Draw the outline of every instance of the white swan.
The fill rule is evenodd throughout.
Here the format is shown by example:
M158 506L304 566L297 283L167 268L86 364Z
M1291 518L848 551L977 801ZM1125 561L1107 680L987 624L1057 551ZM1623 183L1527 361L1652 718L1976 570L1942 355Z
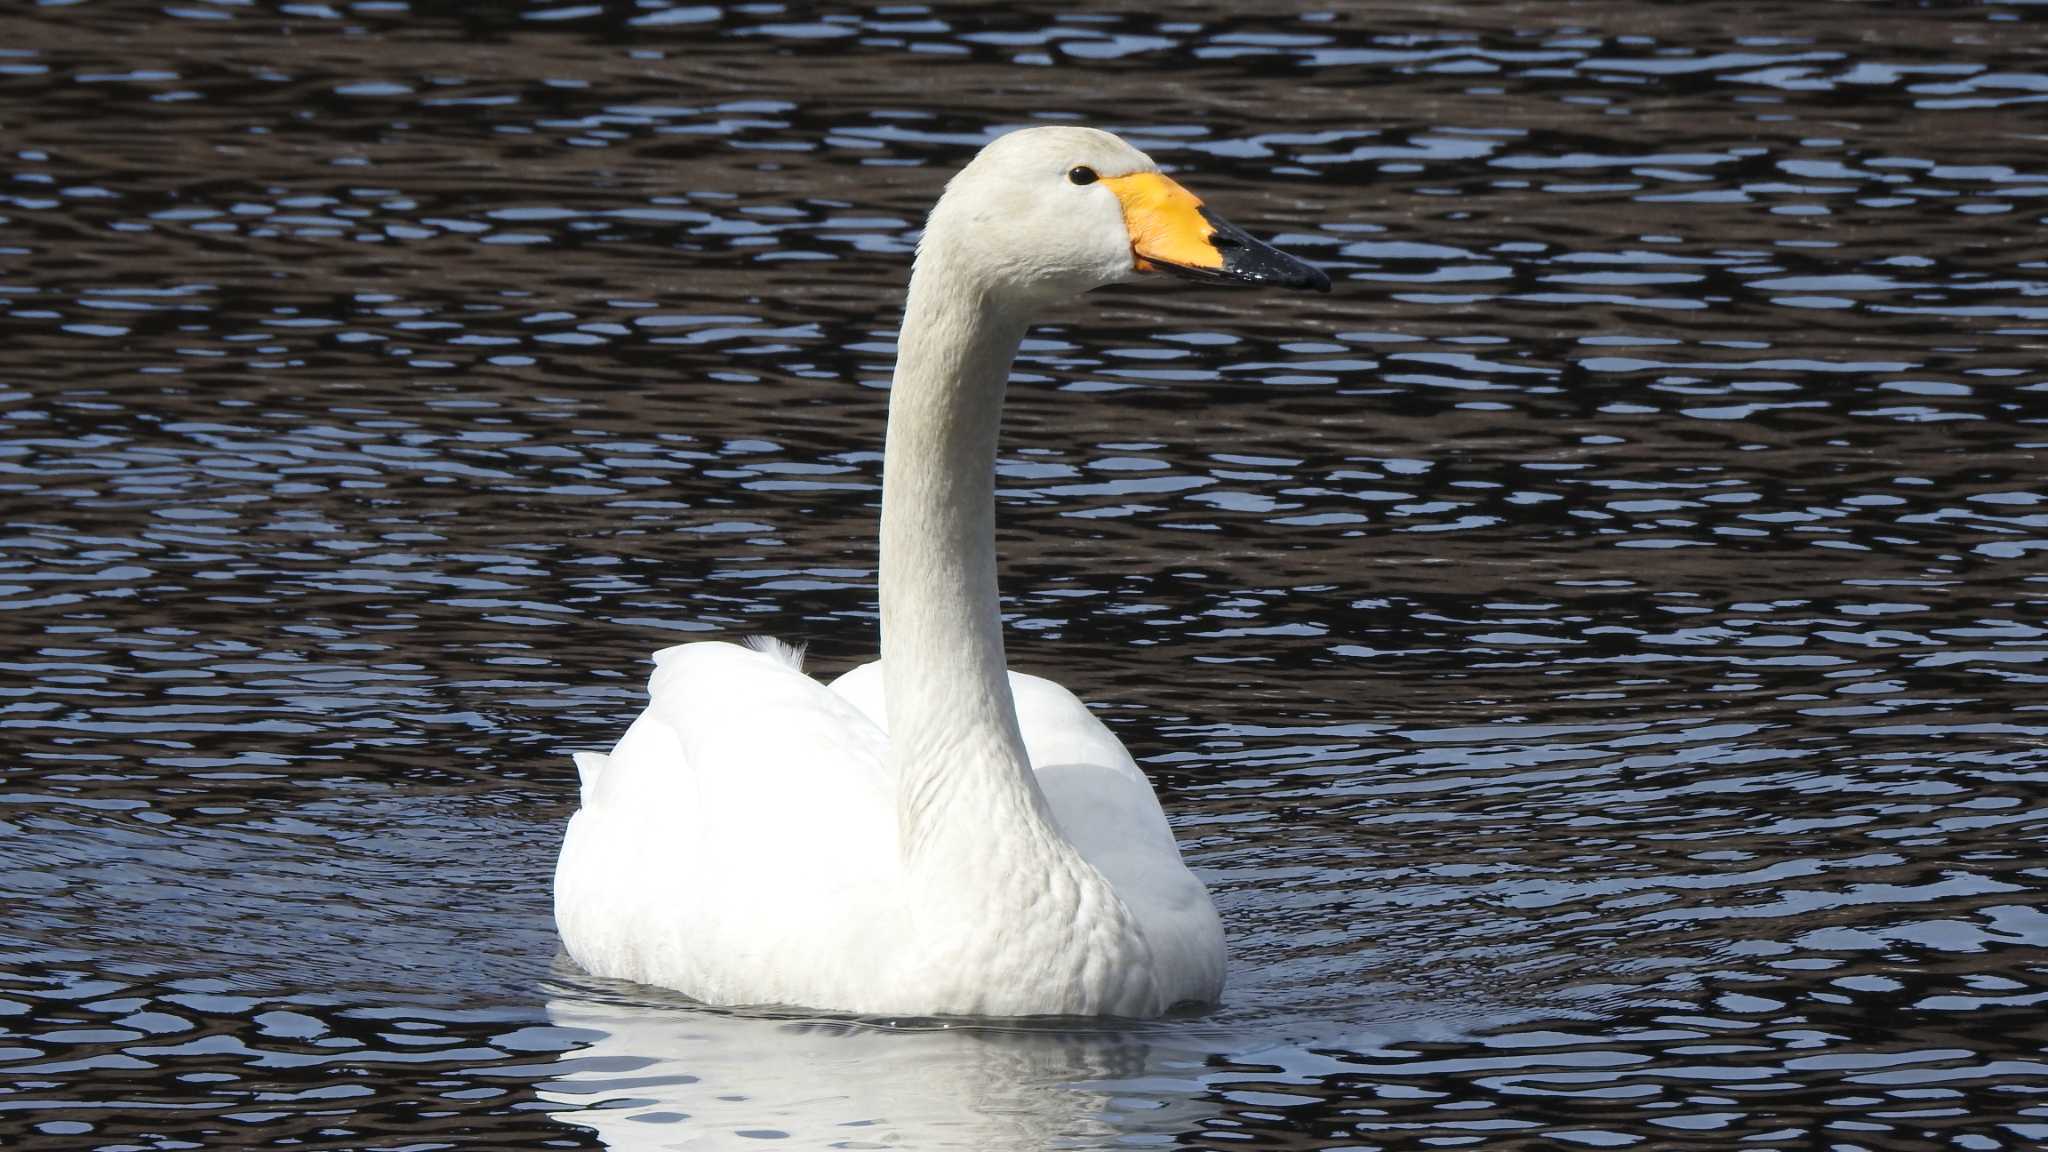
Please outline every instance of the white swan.
M589 973L665 986L712 1004L779 1004L871 1014L1018 1016L1044 1014L1154 1016L1181 1002L1213 1003L1225 976L1222 929L1207 892L1185 866L1151 787L1119 742L1071 693L1044 679L1005 671L993 535L993 474L1005 377L1027 327L1046 306L1157 267L1199 279L1328 289L1324 274L1220 221L1143 154L1108 132L1043 126L999 137L948 183L919 243L899 344L886 436L879 570L882 657L825 687L800 672L792 649L693 642L657 653L648 706L609 755L578 754L583 801L568 830L556 873L556 924L570 956Z

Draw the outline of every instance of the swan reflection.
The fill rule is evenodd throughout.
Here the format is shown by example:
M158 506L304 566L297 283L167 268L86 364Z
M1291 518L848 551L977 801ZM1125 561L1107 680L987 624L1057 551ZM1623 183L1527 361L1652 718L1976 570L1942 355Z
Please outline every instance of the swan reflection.
M1205 1051L1175 1043L1172 1023L1122 1026L1103 1021L1020 1022L881 1022L712 1010L644 988L633 988L639 1002L615 999L582 982L552 986L548 1013L555 1025L588 1033L588 1044L562 1055L558 1076L539 1087L556 1120L592 1130L612 1149L725 1148L751 1137L784 1149L1034 1149L1084 1147L1192 1132L1217 1108L1197 1095Z

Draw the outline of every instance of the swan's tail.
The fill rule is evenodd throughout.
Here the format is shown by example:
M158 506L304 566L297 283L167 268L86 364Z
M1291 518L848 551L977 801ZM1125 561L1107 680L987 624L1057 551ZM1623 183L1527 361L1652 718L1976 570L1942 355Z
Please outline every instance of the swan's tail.
M802 671L803 661L807 647L807 643L792 643L764 635L752 635L743 638L743 644L748 648L767 655L785 664L793 670Z
M573 756L580 778L580 805L587 807L591 804L597 782L608 765L608 756L602 753L592 752L575 752Z

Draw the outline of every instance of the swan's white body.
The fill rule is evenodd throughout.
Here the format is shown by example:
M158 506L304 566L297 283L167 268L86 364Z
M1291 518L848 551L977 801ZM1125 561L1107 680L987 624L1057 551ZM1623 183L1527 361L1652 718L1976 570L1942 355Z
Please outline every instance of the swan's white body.
M774 654L706 641L658 653L650 705L609 757L583 753L584 807L573 820L557 881L557 919L572 956L589 972L673 987L707 1003L800 1005L874 1014L964 1015L1099 1014L1151 1016L1178 1002L1214 1000L1223 979L1223 934L1205 889L1185 868L1153 792L1113 735L1069 692L1039 677L1010 677L1043 815L1015 783L998 790L988 750L966 749L946 770L973 783L931 798L952 826L925 838L901 828L898 777L890 765L880 662L863 665L826 687Z
M658 653L647 708L609 755L579 754L583 805L570 824L555 878L557 926L571 957L590 973L667 986L712 1004L783 1004L862 1013L931 1015L1158 1014L1180 1002L1213 1003L1225 978L1223 931L1206 890L1186 868L1152 789L1119 742L1072 694L1047 680L1006 672L997 595L992 483L1007 368L1029 323L1044 306L1150 266L1139 214L1172 192L1200 205L1116 136L1084 129L1042 127L994 142L949 184L921 240L899 347L885 450L880 575L882 657L825 686L803 674L788 650L693 642Z

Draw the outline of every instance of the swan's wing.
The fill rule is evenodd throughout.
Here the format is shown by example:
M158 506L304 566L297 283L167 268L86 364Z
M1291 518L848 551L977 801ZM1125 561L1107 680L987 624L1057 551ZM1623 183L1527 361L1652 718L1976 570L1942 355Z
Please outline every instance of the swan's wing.
M1188 869L1152 787L1116 736L1073 694L1049 679L1011 672L1011 686L1035 775L1062 834L1110 883L1139 924L1153 952L1162 989L1176 999L1212 1001L1220 994L1225 971L1222 929L1207 890Z
M766 1000L757 978L796 949L816 949L821 938L841 939L851 917L881 917L874 894L887 890L897 860L894 804L883 778L883 735L860 711L774 653L707 641L658 652L647 707L607 757L580 756L585 808L573 819L557 871L556 920L572 956L593 973L661 983L709 1000L730 999L726 990L746 986L745 999Z
M1086 705L1069 690L1049 679L1013 671L1008 676L1029 759L1041 773L1046 766L1065 764L1090 764L1109 770L1140 785L1147 797L1151 796L1150 785L1122 744ZM1165 820L1155 800L1150 804L1150 815L1156 818L1159 831L1165 830Z
M864 714L879 731L886 734L887 722L883 690L883 679L880 660L876 660L855 667L830 682L829 689Z
M683 760L696 775L703 813L723 828L747 838L758 837L763 827L779 827L783 839L807 841L819 846L846 845L849 822L886 815L885 825L894 828L893 802L883 779L884 737L881 729L794 665L794 653L786 648L767 651L716 642L679 645L656 654L648 711L677 736ZM858 846L893 851L893 842L878 846L869 841Z
M608 757L578 755L587 807L653 814L670 825L705 818L709 834L746 819L749 836L772 825L797 837L839 823L837 813L857 817L876 806L889 807L882 779L883 733L858 710L797 669L785 649L766 651L720 642L698 642L656 652L648 705Z

